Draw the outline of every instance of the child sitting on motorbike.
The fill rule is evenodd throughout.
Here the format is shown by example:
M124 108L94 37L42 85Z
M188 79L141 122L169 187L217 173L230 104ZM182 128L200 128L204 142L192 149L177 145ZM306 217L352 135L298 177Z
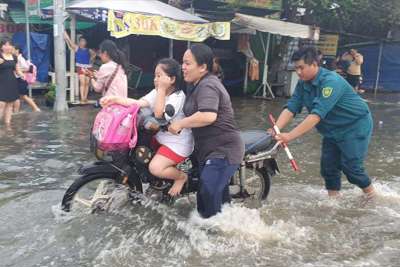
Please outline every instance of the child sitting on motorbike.
M154 113L155 118L165 118L170 121L180 120L184 118L183 107L185 100L185 95L179 86L182 79L181 69L179 63L173 59L166 58L160 60L156 65L154 82L155 88L150 93L139 99L125 98L117 96L109 96L103 97L100 101L100 105L105 106L112 104L128 105L136 104L142 107L150 107ZM190 129L184 129L177 135L172 134L167 131L159 131L154 137L153 142L157 151L149 165L149 171L155 176L174 180L174 184L169 191L169 195L174 196L178 195L187 179L187 174L177 169L175 166L185 160L193 151L194 143L192 133ZM171 119L164 115L166 105L173 105L175 112Z

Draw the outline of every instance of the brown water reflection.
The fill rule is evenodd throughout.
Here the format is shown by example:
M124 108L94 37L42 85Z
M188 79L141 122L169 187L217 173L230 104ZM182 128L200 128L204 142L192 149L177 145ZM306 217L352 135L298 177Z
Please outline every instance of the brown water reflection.
M90 107L73 108L66 114L56 116L51 112L18 114L14 118L15 124L10 132L0 126L0 239L0 252L1 266L137 266L284 266L400 266L400 173L399 169L400 151L400 98L396 95L384 96L378 98L368 97L375 123L374 133L366 166L377 187L380 196L366 206L361 206L361 192L344 181L343 197L337 201L327 200L319 173L320 136L314 131L291 144L291 149L299 163L301 171L298 175L292 172L285 155L281 153L278 159L282 173L273 178L273 186L269 199L260 210L252 210L238 206L226 207L221 215L207 221L200 220L196 214L191 214L193 200L182 200L173 209L151 203L146 206L130 205L115 214L68 216L59 211L60 200L65 190L77 176L76 171L79 166L93 160L88 147L88 133L95 111ZM238 125L243 129L265 129L269 127L267 117L269 111L278 116L285 100L267 101L251 99L233 98Z

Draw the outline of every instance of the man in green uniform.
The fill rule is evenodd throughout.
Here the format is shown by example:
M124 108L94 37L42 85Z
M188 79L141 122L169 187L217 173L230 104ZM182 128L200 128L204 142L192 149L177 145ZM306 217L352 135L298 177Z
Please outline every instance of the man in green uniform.
M277 126L282 130L293 118L298 113L305 107L309 114L300 124L288 133L282 133L275 136L276 140L288 143L308 132L315 127L322 136L321 174L325 181L329 196L337 196L341 187L341 171L345 174L349 182L358 186L371 198L374 194L374 189L364 167L364 160L367 154L373 126L371 113L366 103L340 75L318 66L318 54L316 49L312 47L306 47L295 52L292 58L295 64L296 70L300 80L297 85L294 94L288 102L287 107L280 115L277 121Z

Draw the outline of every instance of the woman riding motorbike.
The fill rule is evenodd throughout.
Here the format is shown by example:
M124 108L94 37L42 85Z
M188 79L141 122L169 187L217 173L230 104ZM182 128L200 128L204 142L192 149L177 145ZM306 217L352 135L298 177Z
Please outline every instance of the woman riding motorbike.
M197 209L201 216L205 218L211 217L221 211L222 204L230 202L229 187L229 181L239 167L244 155L244 143L234 120L234 116L230 96L218 78L212 74L213 60L213 53L210 47L204 44L195 44L184 53L182 69L185 82L189 84L186 95L185 104L183 110L186 116L186 118L172 122L168 129L172 133L177 134L184 129L191 128L193 133L195 144L195 154L199 162L200 170L200 182L199 189L197 193Z

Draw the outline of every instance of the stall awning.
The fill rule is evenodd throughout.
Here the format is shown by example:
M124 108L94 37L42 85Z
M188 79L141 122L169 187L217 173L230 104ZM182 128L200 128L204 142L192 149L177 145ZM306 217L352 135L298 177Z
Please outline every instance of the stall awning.
M82 9L102 9L119 11L136 13L140 14L157 15L168 18L180 21L192 22L197 23L206 23L207 21L201 18L181 10L172 6L159 1L153 0L78 0L74 1L67 5L67 10Z
M9 13L10 16L12 20L13 20L15 24L25 24L26 22L26 20L25 11L21 10L10 10ZM33 24L52 24L52 21L48 21L48 22L43 20L38 16L30 16L29 19L30 23Z
M23 10L10 10L9 14L10 14L11 19L13 20L15 24L26 24L26 20L25 11ZM38 16L30 16L29 19L29 23L32 24L40 24L53 25L53 20L45 20ZM95 23L89 22L84 22L80 21L78 22L77 23L77 29L84 29L92 27L96 24ZM66 28L69 28L69 21L65 22Z
M199 42L203 41L209 37L213 37L222 40L230 40L230 22L210 22L194 15L159 1L152 0L78 0L70 3L67 7L67 11L92 20L107 22L107 27L110 32L111 36L118 38L127 36L132 34L143 35L154 35L177 40L183 40Z
M299 24L271 19L236 13L233 22L234 23L245 27L263 32L285 36L315 40L319 40L319 28L306 25Z

